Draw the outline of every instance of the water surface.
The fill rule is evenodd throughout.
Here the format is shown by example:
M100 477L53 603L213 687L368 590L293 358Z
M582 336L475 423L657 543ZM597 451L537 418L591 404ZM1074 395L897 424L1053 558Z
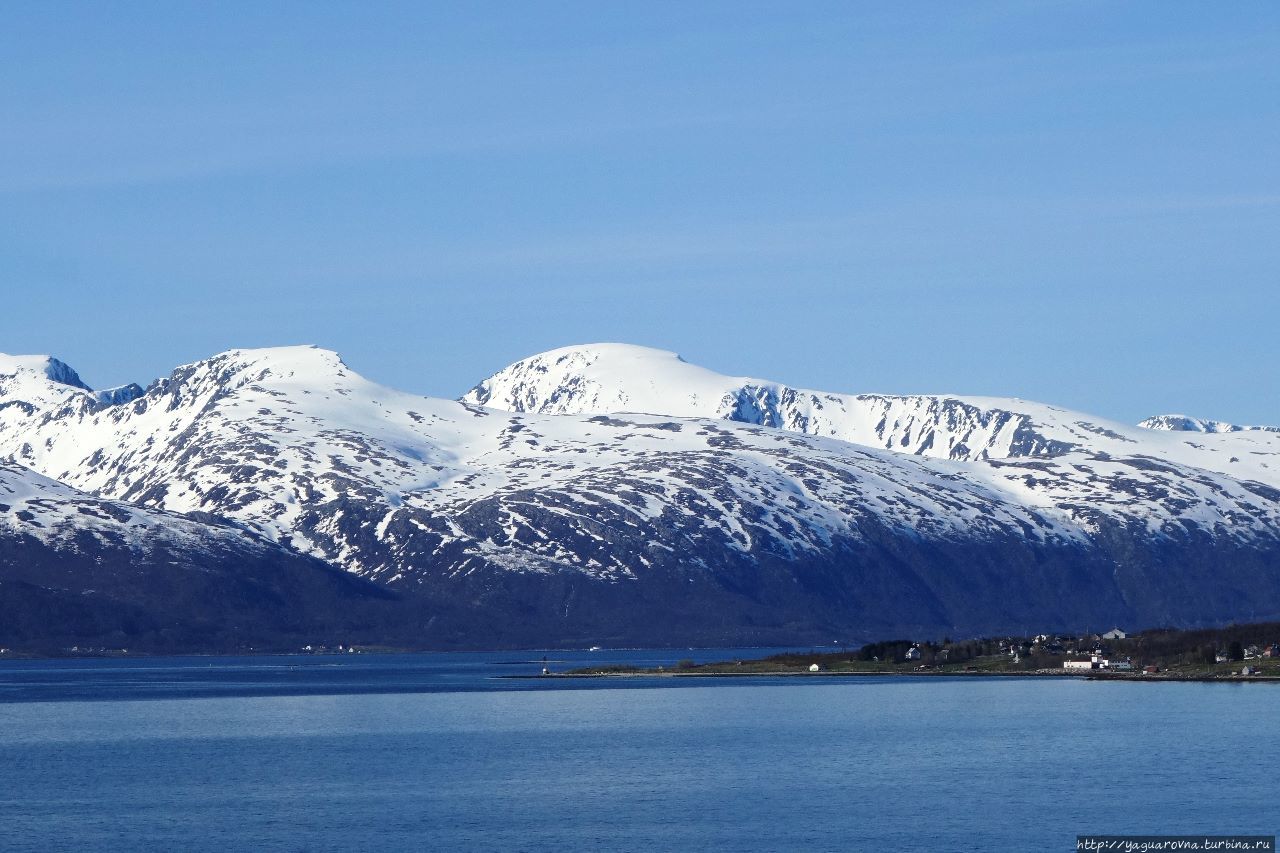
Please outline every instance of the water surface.
M345 658L10 662L0 666L0 809L4 850L612 850L1067 851L1078 833L1275 833L1280 822L1271 783L1280 755L1274 732L1280 717L1280 692L1273 685L1105 682L1059 679L970 678L511 680L492 675L537 673L543 653ZM723 658L723 652L545 653L554 669L605 658L672 662L679 657Z

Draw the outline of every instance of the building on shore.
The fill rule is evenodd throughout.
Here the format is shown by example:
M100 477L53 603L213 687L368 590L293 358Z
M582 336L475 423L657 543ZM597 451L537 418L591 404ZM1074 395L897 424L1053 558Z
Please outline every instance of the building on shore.
M1102 670L1131 672L1134 668L1132 661L1127 658L1110 658L1099 654L1095 654L1086 659L1070 659L1063 662L1063 669L1078 671Z

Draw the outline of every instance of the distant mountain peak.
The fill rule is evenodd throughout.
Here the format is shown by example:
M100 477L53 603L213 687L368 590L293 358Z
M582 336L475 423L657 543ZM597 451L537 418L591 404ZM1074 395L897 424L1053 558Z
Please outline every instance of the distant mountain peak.
M268 380L321 388L334 386L360 377L351 371L336 352L311 345L296 345L277 347L231 349L201 360L178 366L169 377L158 380L159 386L170 388L176 384L189 387L196 384L210 391L226 391Z
M59 359L46 355L28 355L16 356L0 354L0 397L7 397L41 409L66 403L86 402L100 407L118 405L133 401L145 393L143 388L134 382L97 392L83 380L74 369Z
M668 360L685 361L677 352L649 346L620 342L596 342L594 343L570 345L549 350L530 357L556 360L575 356L594 360L601 357L617 359L660 360Z
M88 391L93 391L87 384L83 382L76 371L64 362L56 358L48 357L45 368L45 375L53 381L73 387Z
M1063 437L1050 437L1038 428L1040 423L1062 421L1062 415L1048 406L1013 400L924 395L845 394L797 388L770 380L721 374L687 362L671 351L623 344L593 344L558 349L522 359L483 381L463 397L464 402L510 411L563 415L638 413L722 419L846 441L867 446L938 458L969 459L1056 455L1077 446L1086 435L1073 427L1059 431ZM1110 433L1124 426L1105 423L1095 428Z
M239 348L225 351L195 364L214 363L245 368L263 368L282 375L294 374L305 375L326 374L349 370L337 352L312 345L290 345L281 347Z
M613 413L624 412L693 416L706 415L721 403L730 386L749 380L726 377L690 363L673 351L620 343L599 343L558 348L523 359L482 381L463 396L463 402L515 411L549 414Z
M100 405L107 406L121 405L134 401L145 394L145 390L136 383L130 383L125 385L99 391L94 394L95 399Z
M1280 427L1238 425L1221 421L1196 418L1178 414L1169 414L1151 417L1140 422L1139 426L1147 429L1163 431L1209 433L1215 434L1248 431L1280 432Z
M59 359L46 355L11 355L0 353L0 377L8 376L15 377L25 373L43 377L53 382L86 391L92 392L92 388L83 382L75 370Z

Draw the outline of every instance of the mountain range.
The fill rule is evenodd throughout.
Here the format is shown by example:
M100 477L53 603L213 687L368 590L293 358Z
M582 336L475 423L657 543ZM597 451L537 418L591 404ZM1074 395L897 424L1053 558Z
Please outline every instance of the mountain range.
M179 650L294 647L306 643L377 643L414 648L779 644L1123 626L1190 626L1280 617L1280 430L1165 415L1134 426L1018 399L936 395L834 394L710 372L663 350L600 343L556 350L513 363L455 401L410 395L367 381L329 351L310 347L234 350L180 368L153 383L95 392L68 366L50 357L0 357L0 644L62 647L74 643Z

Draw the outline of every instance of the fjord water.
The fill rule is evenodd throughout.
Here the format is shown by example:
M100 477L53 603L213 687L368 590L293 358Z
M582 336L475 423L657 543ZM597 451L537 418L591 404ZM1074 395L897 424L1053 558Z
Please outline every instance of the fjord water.
M543 653L499 654L19 662L0 664L0 810L3 850L721 850L1066 851L1084 833L1275 833L1280 823L1271 784L1279 759L1280 690L1267 684L1115 683L1026 678L508 679L494 676L536 674ZM723 652L546 653L552 669L608 660L671 664L676 657L723 658Z

